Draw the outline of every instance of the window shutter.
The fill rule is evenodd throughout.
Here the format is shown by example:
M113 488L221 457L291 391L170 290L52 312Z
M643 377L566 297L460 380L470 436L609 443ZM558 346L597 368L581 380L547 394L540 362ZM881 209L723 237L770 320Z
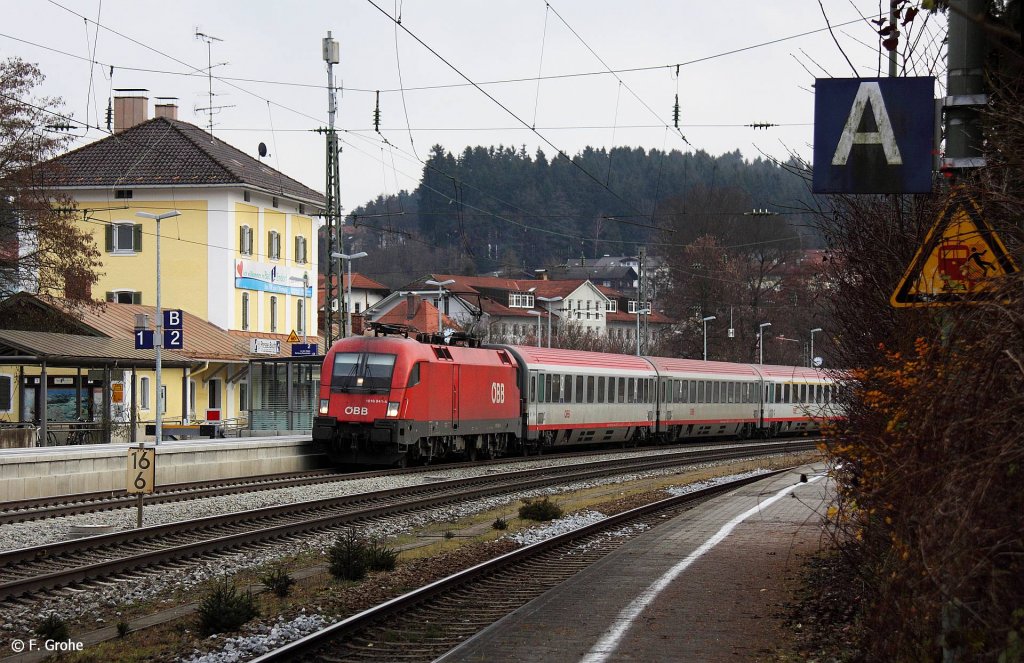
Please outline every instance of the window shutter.
M142 249L142 224L135 224L133 228L133 250L139 253Z
M116 293L109 291L105 293L105 301L108 302L115 302L115 294Z
M294 237L294 256L295 262L300 264L304 262L302 258L302 249L301 242L302 238L299 236Z
M113 251L113 240L114 228L112 224L107 224L105 227L105 249L108 253Z
M132 303L135 304L140 304L142 303L141 292L133 292L132 295Z
M246 226L239 227L239 249L238 249L241 254L245 254L245 244Z
M273 243L274 235L273 231L269 231L267 237L267 258L274 258L274 247Z

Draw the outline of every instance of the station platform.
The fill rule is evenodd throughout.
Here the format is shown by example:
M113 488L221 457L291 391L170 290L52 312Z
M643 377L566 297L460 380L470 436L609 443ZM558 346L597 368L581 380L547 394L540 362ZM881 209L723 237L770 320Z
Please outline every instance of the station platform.
M563 661L594 663L629 661L740 661L761 659L774 650L781 636L784 605L796 583L804 558L826 545L821 522L831 495L823 464L790 471L719 496L655 528L471 638L441 659L445 663L495 661L506 663Z
M210 481L317 469L327 466L327 458L315 450L309 435L282 436L206 440L162 441L157 447L156 486L197 481ZM0 450L0 502L104 491L124 491L126 486L128 449L139 445L117 444L84 445L6 449ZM145 446L152 447L154 442L148 441Z

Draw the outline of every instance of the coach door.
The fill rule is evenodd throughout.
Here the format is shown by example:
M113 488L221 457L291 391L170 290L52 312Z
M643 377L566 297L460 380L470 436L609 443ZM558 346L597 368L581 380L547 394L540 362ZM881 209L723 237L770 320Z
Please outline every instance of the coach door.
M543 377L537 370L530 370L528 380L527 409L527 438L532 439L536 438L536 432L534 428L538 423L538 404L540 391L543 387Z
M451 418L453 430L458 430L459 426L459 406L460 384L460 365L452 365L452 380L451 382L452 396Z

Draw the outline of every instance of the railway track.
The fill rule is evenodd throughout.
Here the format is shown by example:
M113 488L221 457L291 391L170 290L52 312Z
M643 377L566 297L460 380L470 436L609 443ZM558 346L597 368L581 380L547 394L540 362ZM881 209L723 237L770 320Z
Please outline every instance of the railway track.
M348 618L255 659L253 663L289 661L433 661L480 631L599 560L628 541L700 502L716 495L785 471L780 469L646 505L608 518L593 524L517 550L453 575Z
M146 496L146 505L173 503L228 495L232 495L384 476L413 475L467 467L466 463L449 463L435 465L398 469L352 472L342 472L334 469L240 478L236 480L208 481L171 484L157 487L154 493ZM122 491L99 491L87 493L12 501L0 505L0 525L50 518L54 518L133 507L137 504L137 498ZM615 453L606 449L602 450L544 455L544 459L578 458ZM512 464L535 461L537 456L521 458L506 458L475 462L477 466ZM629 452L650 450L664 452L665 446L631 448ZM720 446L735 446L731 442Z
M655 456L643 456L517 471L447 481L427 482L415 486L283 505L119 532L7 552L0 554L0 601L136 571L143 568L274 541L285 541L299 535L480 498L613 475L692 464L813 449L813 441L799 440L757 445L686 451Z

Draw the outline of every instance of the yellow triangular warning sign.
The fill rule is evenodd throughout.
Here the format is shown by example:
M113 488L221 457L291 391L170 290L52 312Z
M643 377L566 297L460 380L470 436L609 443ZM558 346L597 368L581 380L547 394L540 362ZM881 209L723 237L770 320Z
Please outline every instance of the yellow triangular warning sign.
M299 338L296 333L295 330L292 330L289 335L287 339L288 344L289 343L295 343L299 342Z
M891 298L892 305L896 307L923 306L938 306L991 299L991 280L1019 270L992 229L984 220L976 203L964 193L954 193L949 203L929 232Z

